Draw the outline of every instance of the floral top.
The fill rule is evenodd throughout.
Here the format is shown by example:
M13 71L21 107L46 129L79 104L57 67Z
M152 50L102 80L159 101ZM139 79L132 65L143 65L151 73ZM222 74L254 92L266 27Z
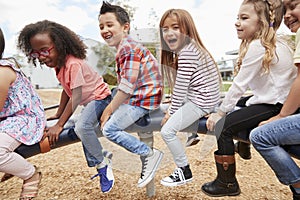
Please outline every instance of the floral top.
M41 100L38 95L29 81L18 67L16 67L16 63L12 60L8 60L0 59L0 66L10 66L16 72L17 76L16 80L10 85L7 98L5 101L4 106L0 112L0 133L6 133L20 142L27 145L31 145L36 143L40 141L42 137L44 128L46 124L46 120L43 106Z

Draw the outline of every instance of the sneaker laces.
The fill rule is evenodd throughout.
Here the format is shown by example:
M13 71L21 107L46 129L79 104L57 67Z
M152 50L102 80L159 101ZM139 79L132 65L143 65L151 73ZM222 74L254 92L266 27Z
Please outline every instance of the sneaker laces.
M169 176L172 180L177 180L184 181L185 179L184 173L183 172L181 168L176 168L173 173Z
M147 161L148 163L148 160L146 156L142 156L141 158L142 164L142 170L140 178L143 179L144 174L146 167L145 168Z
M109 165L109 159L107 162L106 159L105 159L102 161L107 163L106 164L105 166L98 169L97 168L98 173L94 175L90 178L92 180L97 177L99 176L101 181L103 179L104 179L108 180L106 176L103 176L104 173L105 175L106 169L108 166L109 168L108 163Z
M97 177L99 176L101 178L106 178L108 180L106 176L103 176L103 172L101 171L102 167L101 169L97 169L98 173L94 175L90 178L92 180ZM106 167L107 167L107 166L106 165Z

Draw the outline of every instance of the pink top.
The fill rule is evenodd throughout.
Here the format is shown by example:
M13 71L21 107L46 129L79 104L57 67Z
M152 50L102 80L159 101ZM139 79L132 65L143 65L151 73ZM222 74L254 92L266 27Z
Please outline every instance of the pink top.
M66 60L65 66L60 69L56 68L56 75L64 90L70 98L72 95L72 90L81 86L82 88L82 99L79 105L85 105L93 100L102 100L112 93L111 92L107 84L102 80L104 79L83 60L76 58L73 56L68 56Z
M2 59L4 60L0 60L0 66L10 66L16 73L17 77L15 81L10 85L7 98L5 101L4 107L0 111L0 134L6 133L20 142L27 145L31 145L36 143L40 141L42 137L44 128L46 124L46 120L44 111L41 100L38 95L33 88L29 80L25 76L20 69L15 66L15 62L11 60L6 60Z

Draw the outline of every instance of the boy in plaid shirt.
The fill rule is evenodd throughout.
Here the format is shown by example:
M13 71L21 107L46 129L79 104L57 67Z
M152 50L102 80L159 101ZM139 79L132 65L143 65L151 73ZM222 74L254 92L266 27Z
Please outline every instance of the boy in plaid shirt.
M129 151L141 156L142 164L142 170L140 178L138 182L138 187L144 187L152 180L164 154L156 149L151 148L132 135L124 131L129 126L152 110L158 108L160 104L162 93L162 82L159 70L158 63L150 51L135 41L129 36L130 24L129 15L122 7L103 2L99 16L99 26L101 35L108 45L117 48L116 63L116 69L118 81L118 86L117 91L113 99L103 112L101 119L101 126L103 135L113 142L123 147Z

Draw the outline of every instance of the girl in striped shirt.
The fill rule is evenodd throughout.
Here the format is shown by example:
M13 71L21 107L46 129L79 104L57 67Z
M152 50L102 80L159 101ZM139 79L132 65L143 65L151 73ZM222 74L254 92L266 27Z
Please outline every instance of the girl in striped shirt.
M161 62L163 77L168 85L172 93L171 104L162 121L162 125L161 134L164 140L172 154L177 167L171 175L161 180L161 184L168 186L175 186L184 184L192 180L192 173L190 169L188 160L183 146L180 140L176 135L177 132L191 125L195 122L197 123L198 119L212 112L218 104L220 100L220 75L216 64L213 58L203 44L196 29L195 25L191 16L186 10L178 9L170 9L164 13L160 22L161 50Z

